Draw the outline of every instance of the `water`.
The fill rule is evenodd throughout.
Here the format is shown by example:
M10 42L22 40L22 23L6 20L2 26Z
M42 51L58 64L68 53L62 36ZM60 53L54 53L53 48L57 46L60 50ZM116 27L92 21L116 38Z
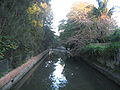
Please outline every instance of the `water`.
M37 67L37 68L24 83L20 85L20 83L19 83L14 87L10 90L120 90L120 87L116 85L116 84L109 80L101 74L100 73L96 71L79 58L77 60L79 61L77 61L74 59L67 59L64 54L65 53L59 53L55 52L55 53L47 57L42 64ZM24 81L23 79L22 83Z

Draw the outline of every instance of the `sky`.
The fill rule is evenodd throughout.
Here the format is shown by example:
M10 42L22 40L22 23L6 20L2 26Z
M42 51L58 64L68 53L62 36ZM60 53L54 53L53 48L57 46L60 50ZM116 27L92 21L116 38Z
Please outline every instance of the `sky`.
M58 28L57 26L59 25L59 21L61 21L61 20L66 18L66 14L69 12L72 5L73 4L76 2L86 2L94 5L97 6L97 4L96 0L51 0L51 5L54 17L53 24L53 31L57 32L54 34L59 35ZM114 12L113 17L116 21L119 27L120 25L120 8L117 8L114 10L117 12ZM120 7L120 0L109 0L108 5L108 7L109 9L113 7L114 6L119 6Z

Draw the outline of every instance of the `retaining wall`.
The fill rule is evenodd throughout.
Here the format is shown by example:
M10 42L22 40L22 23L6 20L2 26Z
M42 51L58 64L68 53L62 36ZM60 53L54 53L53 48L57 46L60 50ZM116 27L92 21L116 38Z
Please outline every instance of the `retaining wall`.
M26 74L30 71L28 70L31 70L38 62L39 61L50 51L48 50L45 51L38 55L34 57L33 57L30 59L24 64L14 70L10 72L6 75L4 77L0 78L0 90L5 90L9 89L16 83Z
M86 58L82 56L79 57L82 57L84 61L90 65L92 67L104 75L109 79L111 80L120 86L120 75L113 73L109 70L96 64L97 63L92 63Z

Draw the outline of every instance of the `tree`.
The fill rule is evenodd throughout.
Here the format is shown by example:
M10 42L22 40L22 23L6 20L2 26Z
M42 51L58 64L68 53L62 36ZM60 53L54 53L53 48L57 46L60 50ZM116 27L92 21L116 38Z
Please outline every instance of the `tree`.
M96 0L98 3L98 8L94 7L92 11L93 11L91 15L95 16L97 19L98 17L102 19L103 17L103 19L111 17L113 13L114 7L112 7L112 8L108 10L107 6L108 0L102 0L104 1L100 0Z
M62 41L70 47L79 48L81 48L88 44L92 42L98 42L102 43L106 41L105 40L104 38L110 34L111 25L113 29L114 24L112 19L110 18L97 18L94 16L98 13L93 12L95 13L91 19L90 14L91 13L92 13L95 7L93 7L95 6L87 3L75 3L72 8L70 12L69 12L67 16L68 18L67 20L62 22L59 27L60 31L62 28L63 32L61 32L60 37Z
M13 68L15 68L17 66L17 62L19 61L20 58L20 61L25 60L26 57L28 56L32 56L36 55L50 46L48 46L44 45L43 42L45 40L44 38L48 35L47 32L53 32L50 30L51 28L50 26L52 22L51 16L52 16L49 2L51 0L0 0L0 59L11 58L13 64ZM46 24L47 22L47 29L49 29L49 31L45 31ZM52 35L55 36L53 35L55 34L51 34L51 37L48 39L52 39ZM48 43L47 41L46 44ZM17 59L18 61L16 61Z

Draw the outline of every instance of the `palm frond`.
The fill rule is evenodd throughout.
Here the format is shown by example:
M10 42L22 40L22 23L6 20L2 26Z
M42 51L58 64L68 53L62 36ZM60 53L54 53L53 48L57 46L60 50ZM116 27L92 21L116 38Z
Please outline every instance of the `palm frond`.
M111 17L114 11L115 7L113 7L108 11L107 15Z

